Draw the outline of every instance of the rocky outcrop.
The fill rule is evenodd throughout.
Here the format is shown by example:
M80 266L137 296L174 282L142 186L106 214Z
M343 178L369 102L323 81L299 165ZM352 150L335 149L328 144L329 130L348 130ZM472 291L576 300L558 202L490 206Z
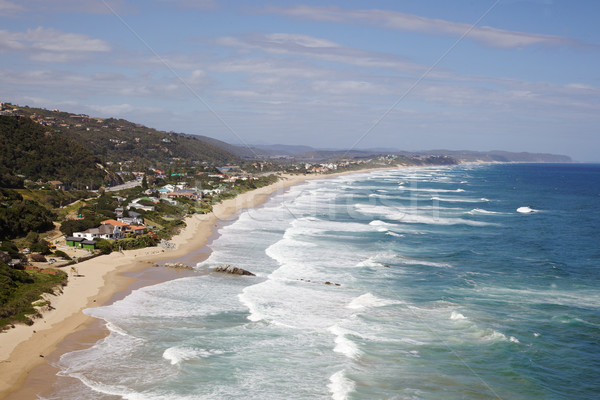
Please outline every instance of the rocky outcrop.
M236 275L240 275L257 276L251 272L244 269L240 268L227 264L223 265L221 265L214 268L214 272L219 272L231 274Z
M301 281L311 283L325 283L323 284L328 285L341 286L341 284L328 281L322 282L310 281L312 280L298 279Z
M190 270L194 270L194 268L181 263L165 263L164 266L168 268L175 269L181 269Z

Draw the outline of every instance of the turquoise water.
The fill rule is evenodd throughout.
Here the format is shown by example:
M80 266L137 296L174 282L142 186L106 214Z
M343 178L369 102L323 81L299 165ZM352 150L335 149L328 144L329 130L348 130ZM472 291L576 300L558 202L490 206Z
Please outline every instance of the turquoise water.
M72 399L330 399L596 399L600 397L600 211L600 165L546 165L510 164L408 169L357 174L303 184L273 198L262 207L242 213L238 220L222 228L209 259L195 267L202 272L225 262L253 271L258 277L237 277L208 273L146 287L109 306L86 310L88 314L106 321L112 334L90 348L61 356L61 375L76 378L76 384L58 388L51 398Z

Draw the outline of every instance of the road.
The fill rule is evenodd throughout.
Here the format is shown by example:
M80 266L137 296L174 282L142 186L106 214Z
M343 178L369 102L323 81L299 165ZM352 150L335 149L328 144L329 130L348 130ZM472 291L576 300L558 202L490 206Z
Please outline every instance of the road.
M142 178L138 180L131 181L124 183L124 184L106 188L104 192L111 192L132 188L137 186L141 186L142 182Z

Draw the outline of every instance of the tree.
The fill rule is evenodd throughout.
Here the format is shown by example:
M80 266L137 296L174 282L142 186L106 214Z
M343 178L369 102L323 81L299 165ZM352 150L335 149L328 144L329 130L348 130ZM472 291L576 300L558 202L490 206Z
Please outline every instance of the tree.
M142 181L142 188L143 190L147 190L148 188L148 184L146 174L144 174Z
M109 241L105 239L96 239L96 248L100 250L102 254L110 254L112 251L112 243Z

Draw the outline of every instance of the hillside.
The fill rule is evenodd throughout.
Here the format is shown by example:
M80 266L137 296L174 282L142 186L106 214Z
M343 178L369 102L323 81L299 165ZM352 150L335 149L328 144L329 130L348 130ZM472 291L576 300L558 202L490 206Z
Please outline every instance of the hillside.
M34 181L59 181L70 186L87 186L96 188L105 184L111 184L120 182L119 177L104 170L100 164L100 159L82 145L78 144L62 133L49 129L34 122L30 118L18 117L0 116L0 172L3 187L12 187L19 186L19 181L14 179L16 175Z
M75 142L87 148L103 162L110 162L139 161L147 164L154 163L169 163L175 159L182 159L188 161L204 161L214 164L235 163L239 162L239 157L217 145L204 141L198 136L161 131L121 119L110 118L106 119L91 117L87 115L27 107L19 107L18 113L45 127L57 133L61 133Z

